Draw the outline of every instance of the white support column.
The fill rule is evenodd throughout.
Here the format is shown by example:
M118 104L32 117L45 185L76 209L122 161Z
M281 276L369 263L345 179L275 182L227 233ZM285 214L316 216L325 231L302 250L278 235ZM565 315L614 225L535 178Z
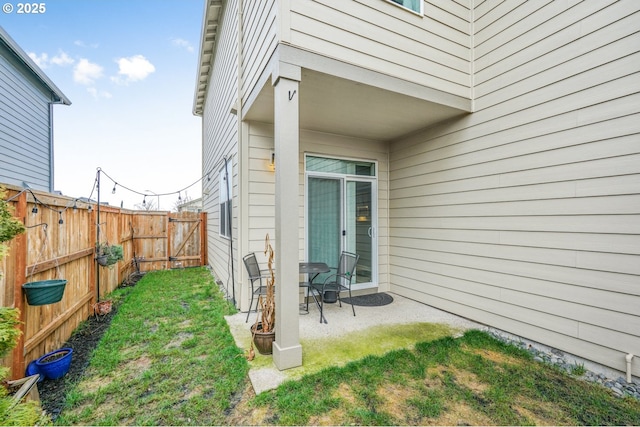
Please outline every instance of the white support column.
M275 238L276 292L276 308L275 341L273 345L273 361L278 369L283 370L302 365L302 348L299 338L299 309L298 292L299 270L299 205L299 74L285 77L281 73L274 78L274 130L275 152Z

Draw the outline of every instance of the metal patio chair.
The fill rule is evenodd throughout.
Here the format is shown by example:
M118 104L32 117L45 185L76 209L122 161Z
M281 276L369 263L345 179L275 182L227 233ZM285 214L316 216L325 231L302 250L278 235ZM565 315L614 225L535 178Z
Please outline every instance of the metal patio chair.
M265 270L260 270L259 265L256 258L255 253L251 253L243 257L243 261L247 270L251 288L251 299L249 308L247 315L246 322L248 322L249 316L252 310L253 302L256 295L266 295L266 284L263 285L262 279L268 277L268 272ZM256 287L256 282L259 282L259 286ZM256 303L256 307L255 311L257 312L257 300Z
M330 291L336 292L338 301L341 308L341 302L340 293L345 291L349 292L350 301L353 301L351 291L351 287L357 264L360 256L357 254L343 251L340 256L338 266L336 269L336 273L327 277L323 283L310 283L309 289L318 293L320 297L320 321L322 324L324 318L323 313L324 298L325 292ZM353 303L351 303L354 316L356 315Z

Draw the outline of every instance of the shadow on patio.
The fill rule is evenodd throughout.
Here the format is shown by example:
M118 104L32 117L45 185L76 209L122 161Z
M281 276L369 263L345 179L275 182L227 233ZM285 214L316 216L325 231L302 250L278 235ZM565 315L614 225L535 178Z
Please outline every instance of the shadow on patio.
M324 310L328 323L321 325L319 311L312 300L309 306L309 314L300 311L300 339L303 349L303 366L283 371L279 371L273 364L271 355L265 356L257 352L254 360L249 362L250 368L249 376L256 394L275 388L286 380L299 378L307 374L313 373L330 366L340 366L368 355L381 355L395 349L409 348L418 342L459 335L466 329L480 328L481 325L398 295L389 293L394 299L390 304L381 306L355 306L356 316L354 317L350 305L343 302L342 308L337 304L325 304ZM246 312L225 317L228 323L237 345L246 351L250 347L251 335L249 329L256 316L252 313L246 324Z

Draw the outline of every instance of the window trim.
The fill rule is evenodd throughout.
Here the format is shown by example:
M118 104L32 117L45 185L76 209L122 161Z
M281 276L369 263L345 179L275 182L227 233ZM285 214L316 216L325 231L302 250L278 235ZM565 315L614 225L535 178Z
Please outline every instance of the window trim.
M386 2L394 5L404 10L412 13L421 17L424 17L424 0L420 0L420 10L416 11L403 5L398 3L393 0L385 0Z

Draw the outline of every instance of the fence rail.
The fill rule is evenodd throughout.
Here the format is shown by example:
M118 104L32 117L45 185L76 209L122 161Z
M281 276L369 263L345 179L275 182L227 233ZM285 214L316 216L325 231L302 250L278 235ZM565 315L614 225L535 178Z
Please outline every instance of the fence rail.
M14 186L0 184L7 189L7 199L14 209L14 213L27 227L26 233L16 236L9 244L9 255L0 261L0 305L20 308L22 335L13 353L2 361L4 365L12 368L12 379L23 378L26 365L47 352L57 349L68 339L79 324L93 314L93 305L112 291L133 273L203 265L207 265L206 214L189 212L175 213L159 211L134 211L100 205L100 224L97 223L97 207L95 203L85 203L75 199L33 190L26 191ZM34 306L28 304L22 288L23 283L64 278L67 282L62 300L53 304ZM124 260L111 267L98 267L95 258L95 246L99 228L100 242L123 245Z

